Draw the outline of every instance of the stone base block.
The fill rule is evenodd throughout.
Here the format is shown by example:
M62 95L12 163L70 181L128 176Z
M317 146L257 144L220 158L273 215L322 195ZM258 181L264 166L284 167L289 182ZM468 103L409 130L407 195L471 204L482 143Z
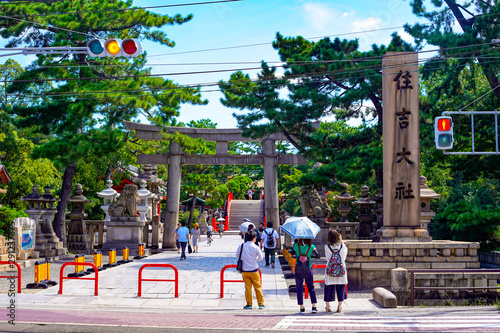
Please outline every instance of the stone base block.
M389 291L384 288L378 287L372 290L372 296L375 301L380 305L385 308L396 308L397 306L397 299L395 295Z

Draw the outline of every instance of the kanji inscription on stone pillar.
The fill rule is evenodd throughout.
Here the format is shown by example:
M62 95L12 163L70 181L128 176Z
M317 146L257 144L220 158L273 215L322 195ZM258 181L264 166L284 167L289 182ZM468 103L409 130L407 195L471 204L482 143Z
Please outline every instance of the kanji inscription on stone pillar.
M416 228L420 227L420 190L419 186L420 168L419 106L418 53L388 52L382 60L383 72L383 161L384 203L384 227L397 227Z

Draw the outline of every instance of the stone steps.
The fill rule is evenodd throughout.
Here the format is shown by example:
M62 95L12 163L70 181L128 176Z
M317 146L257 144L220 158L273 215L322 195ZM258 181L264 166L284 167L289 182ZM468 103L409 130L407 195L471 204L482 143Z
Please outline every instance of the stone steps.
M260 215L261 209L261 204L262 204L260 200L233 200L231 202L229 220L229 230L239 230L239 227L245 218L251 220L257 227L259 224Z

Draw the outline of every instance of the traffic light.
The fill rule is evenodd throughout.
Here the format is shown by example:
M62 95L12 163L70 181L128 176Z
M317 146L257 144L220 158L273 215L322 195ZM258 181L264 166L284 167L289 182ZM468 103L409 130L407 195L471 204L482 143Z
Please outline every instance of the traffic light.
M135 57L139 56L142 52L142 47L138 39L134 39L128 38L123 40L115 38L105 39L97 39L93 38L88 43L87 50L89 55L93 57Z
M453 125L452 118L448 116L443 116L435 118L435 138L436 148L442 150L449 149L453 148L453 141L454 143L453 134Z

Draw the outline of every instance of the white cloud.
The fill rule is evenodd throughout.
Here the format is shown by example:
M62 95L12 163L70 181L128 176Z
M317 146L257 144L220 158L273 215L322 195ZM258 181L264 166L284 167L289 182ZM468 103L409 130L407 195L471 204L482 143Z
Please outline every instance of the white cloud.
M316 29L322 30L329 25L336 15L336 12L327 6L323 4L319 3L306 3L303 7L307 23L308 22Z
M376 29L381 28L382 24L381 20L377 18L371 17L368 18L355 21L351 24L351 30L354 31L363 31L372 30Z
M399 30L398 33L399 36L405 41L409 43L413 43L414 42L414 38L409 34L403 30Z

